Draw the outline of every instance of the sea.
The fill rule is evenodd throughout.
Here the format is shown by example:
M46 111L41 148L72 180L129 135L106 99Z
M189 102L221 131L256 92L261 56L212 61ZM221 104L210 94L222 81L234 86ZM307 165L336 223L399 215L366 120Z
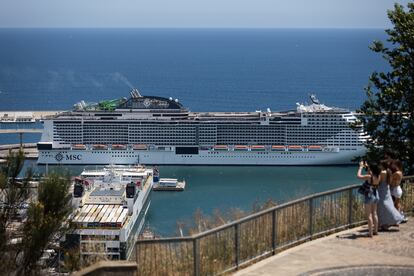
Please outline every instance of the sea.
M69 110L77 101L96 102L105 99L115 99L129 96L130 89L138 88L142 95L156 95L176 99L192 111L253 111L270 109L276 111L295 109L297 103L309 103L309 94L315 94L323 104L356 110L366 98L364 89L368 84L370 74L375 71L385 71L389 68L380 55L370 51L369 46L376 40L386 41L385 31L378 29L0 29L0 111L31 110ZM306 195L342 186L357 183L355 166L264 167L162 166L160 170L161 177L172 177L186 180L187 186L185 192L154 192L146 226L158 235L167 236L177 236L177 224L190 228L195 214L202 213L209 217L218 210L224 214L239 209L247 213L268 200L279 203ZM0 134L0 144L18 143L18 135ZM41 136L37 134L25 134L23 142L37 142ZM66 167L74 175L82 172L82 167ZM45 169L28 160L24 166L31 166L40 171ZM18 126L1 124L1 128L13 128ZM34 126L41 128L41 123Z

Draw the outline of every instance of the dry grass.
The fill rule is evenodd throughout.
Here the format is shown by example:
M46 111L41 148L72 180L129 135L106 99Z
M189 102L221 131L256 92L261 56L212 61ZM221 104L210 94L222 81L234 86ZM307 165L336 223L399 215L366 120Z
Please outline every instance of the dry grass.
M193 242L182 242L172 242L148 244L142 244L138 245L136 253L137 257L139 275L192 275L194 263L193 254Z

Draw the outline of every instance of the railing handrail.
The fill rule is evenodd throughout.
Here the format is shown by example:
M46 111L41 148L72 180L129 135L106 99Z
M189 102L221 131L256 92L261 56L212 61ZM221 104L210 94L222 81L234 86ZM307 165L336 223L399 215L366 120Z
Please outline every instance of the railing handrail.
M245 217L238 219L220 226L190 236L178 237L170 237L151 239L141 239L137 240L137 243L149 243L158 242L191 241L214 233L229 228L233 227L237 224L241 224L243 223L279 209L285 208L291 205L297 204L301 202L305 202L311 199L318 198L324 196L333 194L353 189L357 187L362 184L354 184L346 186L326 191L313 194L272 207L266 209L249 215ZM414 174L409 176L404 176L403 179L404 180L414 177Z
M197 276L206 274L219 275L232 271L255 261L285 249L318 237L366 223L363 208L363 199L356 193L361 184L354 184L322 192L313 194L269 208L203 232L190 236L137 240L135 249L138 268L142 266L142 273L146 274L159 269L158 263L168 263L173 264L174 259L181 265L166 266L181 272L184 270ZM414 201L414 175L403 177L403 183L409 181L407 186L403 185L403 189L407 195L405 199L411 208ZM219 262L216 255L216 250L222 250L228 248L224 252L223 259ZM158 257L158 251L162 248L166 251ZM147 267L148 260L146 256L150 256L150 263ZM185 268L181 267L182 260L185 264Z
M361 184L355 184L347 186L327 191L313 194L294 200L275 206L266 209L249 215L245 217L236 220L228 223L224 225L199 233L190 237L196 238L200 238L213 233L217 231L220 231L227 228L233 227L234 225L243 223L261 216L274 211L285 208L291 205L297 204L303 202L305 202L311 199L328 195L352 189L359 186Z
M279 209L285 208L291 205L306 201L310 199L328 195L344 191L346 191L357 187L361 184L355 184L323 192L312 194L292 201L286 202L282 204L268 208L233 221L225 224L190 236L178 237L170 237L151 239L141 239L136 241L139 243L146 243L159 242L190 241L200 238L225 229L233 227L237 224L243 223Z

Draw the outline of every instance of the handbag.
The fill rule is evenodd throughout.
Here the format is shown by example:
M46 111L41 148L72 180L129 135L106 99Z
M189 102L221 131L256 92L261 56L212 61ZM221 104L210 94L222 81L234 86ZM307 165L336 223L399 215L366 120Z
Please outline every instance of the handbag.
M369 193L372 192L372 187L368 181L367 180L358 188L357 192L365 196L368 196Z

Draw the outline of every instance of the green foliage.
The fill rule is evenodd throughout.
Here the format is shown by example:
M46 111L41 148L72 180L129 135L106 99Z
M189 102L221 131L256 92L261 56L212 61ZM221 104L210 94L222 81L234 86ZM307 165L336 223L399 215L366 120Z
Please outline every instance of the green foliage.
M69 193L68 193L70 185L70 176L66 174L66 175L56 172L51 172L47 177L43 178L39 185L38 194L38 200L44 207L44 213L48 215L53 216L59 219L66 218L70 211L70 203L71 197Z
M364 129L372 138L368 145L369 150L367 155L368 159L374 159L383 158L385 151L392 151L397 153L399 159L405 161L407 172L410 173L414 172L414 52L414 3L407 3L408 10L406 11L403 6L395 3L394 10L388 11L388 16L394 28L386 30L388 37L386 45L379 41L375 41L370 48L375 52L382 54L383 58L389 63L391 69L390 72L374 72L370 77L370 81L366 91L367 99L360 108L359 112L364 113L359 118L364 127Z
M14 179L18 176L21 171L23 167L24 161L24 153L21 149L17 152L13 152L10 150L8 155L6 159L6 165L1 167L1 173L6 176L10 178Z
M27 220L23 228L23 240L22 245L23 259L22 257L24 275L36 270L37 262L40 258L50 242L54 239L62 235L65 231L63 224L71 211L69 190L70 184L70 179L68 175L66 176L56 172L52 172L40 182L38 190L38 202L32 203L29 208Z
M10 151L5 163L0 166L0 253L0 261L2 264L0 267L0 274L7 274L16 269L17 266L16 259L20 252L18 246L11 245L11 241L13 240L17 241L19 237L19 231L14 231L12 224L20 206L29 196L28 184L31 179L32 173L31 169L26 175L27 179L20 182L15 178L19 175L23 167L24 161L24 154L21 150L17 152Z
M81 265L81 261L78 247L70 249L64 254L64 266L66 270L71 271L75 271L80 269Z
M35 274L39 272L38 266L38 262L44 251L52 240L57 239L62 235L66 229L64 222L70 212L70 199L69 190L70 180L69 176L54 172L46 177L40 182L38 190L38 199L30 195L29 183L32 179L33 173L33 169L28 169L23 180L16 179L20 174L24 164L24 154L21 150L17 152L10 151L5 163L0 168L0 261L2 264L0 267L0 275L14 274L19 275ZM16 220L16 214L23 211L22 205L30 202L29 208L26 213L27 219L22 221Z
M32 203L29 208L28 213L28 218L26 222L23 227L23 241L21 245L22 248L23 258L22 266L19 268L23 270L24 274L28 274L33 273L36 269L36 263L42 255L43 249L47 243L50 235L52 225L47 223L49 219L44 213L44 206L39 203Z

